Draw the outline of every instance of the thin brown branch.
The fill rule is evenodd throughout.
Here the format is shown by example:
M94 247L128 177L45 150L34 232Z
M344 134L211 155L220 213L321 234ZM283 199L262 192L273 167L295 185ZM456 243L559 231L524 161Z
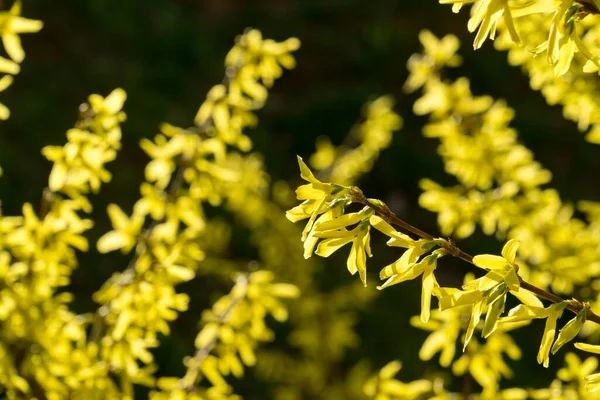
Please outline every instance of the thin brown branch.
M190 365L189 369L185 376L180 381L186 391L191 392L196 388L197 381L200 374L202 365L217 344L218 340L218 335L206 345L198 349L189 365ZM228 307L218 318L217 322L220 327L227 323L235 309L246 296L249 276L246 272L238 275L235 285L236 286L240 285L243 289L238 292L236 296L233 296Z
M407 231L421 238L429 240L435 240L435 237L419 229L397 217L385 204L378 202L374 202L365 197L358 188L352 190L351 195L353 201L369 207L375 211L378 215L389 223ZM567 300L525 281L519 275L520 285L523 289L530 291L540 298L556 303L566 302ZM473 257L459 248L455 243L450 240L441 240L436 243L443 248L451 255L474 265ZM566 308L578 315L584 307L580 301L569 301ZM586 319L600 325L600 316L589 310Z

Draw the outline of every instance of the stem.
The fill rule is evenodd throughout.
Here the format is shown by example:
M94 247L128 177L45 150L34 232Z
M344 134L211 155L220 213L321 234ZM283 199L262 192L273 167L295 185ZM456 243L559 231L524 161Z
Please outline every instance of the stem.
M366 198L362 192L357 188L353 188L350 195L353 201L369 207L389 223L412 233L421 238L429 240L435 240L435 237L419 229L397 217L384 203L376 203ZM540 298L556 303L566 302L567 300L525 281L519 275L520 286L525 289L533 293ZM454 242L450 240L436 242L440 247L445 249L450 254L480 268L482 268L474 264L473 257L456 246ZM584 307L580 301L568 301L566 308L576 314L580 313ZM586 319L600 325L600 316L589 310Z
M200 374L202 364L210 354L218 342L218 336L208 344L200 348L198 348L190 364L189 370L186 374L180 381L180 385L188 392L192 392L196 386L198 378ZM247 273L243 273L238 276L234 287L241 287L242 289L236 296L232 298L228 307L219 317L217 321L220 327L227 323L233 312L240 302L246 297L249 276Z
M579 3L585 10L586 11L591 14L599 14L600 12L600 0L577 0L576 3Z

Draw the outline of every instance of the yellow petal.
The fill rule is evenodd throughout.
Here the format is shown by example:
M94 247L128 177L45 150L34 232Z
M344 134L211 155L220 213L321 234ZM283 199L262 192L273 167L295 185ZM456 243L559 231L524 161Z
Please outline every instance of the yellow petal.
M418 263L411 266L404 271L398 274L392 276L382 285L377 287L377 289L381 290L405 281L415 279L425 271L429 269L433 270L436 266L438 255L436 254L431 254ZM433 292L433 287L431 287L430 294Z
M311 257L314 250L314 248L317 243L319 239L319 238L315 237L314 232L310 231L307 236L304 240L303 245L304 250L303 255L304 258L307 259Z
M434 273L434 268L429 268L424 271L422 277L421 309L421 313L420 317L422 322L428 322L430 317L431 299L433 289L436 283Z
M357 237L353 240L353 244L349 256L347 260L347 267L350 273L354 274L358 271L362 282L365 287L366 285L366 254L364 246L363 247L362 237Z
M520 244L519 240L511 239L504 246L502 250L502 255L510 264L514 264L516 256L517 251Z
M305 241L308 235L312 230L314 223L321 212L326 211L322 209L325 208L326 204L325 205L326 198L324 198L317 202L316 201L316 206L309 219L303 231L302 232L301 241Z
M10 111L4 104L0 103L0 120L7 120L10 116Z
M488 309L484 323L482 334L483 338L488 338L496 329L498 325L498 321L500 316L504 311L506 295L502 295L495 300L492 304L488 306Z
M194 279L195 275L194 271L188 268L181 266L175 265L171 265L166 268L167 274L171 277L181 282L185 282Z
M378 376L382 379L392 379L400 370L402 366L402 365L400 361L392 361L384 366L380 371Z
M300 156L297 156L297 160L300 168L301 174L301 178L309 182L316 183L320 183L320 181L316 178Z
M104 101L104 105L109 113L114 114L118 113L121 110L126 99L126 92L120 88L116 88L106 97Z
M543 303L541 301L536 295L529 291L520 287L516 292L511 290L511 294L519 299L523 304L534 307L543 307Z
M16 34L12 33L6 33L2 35L2 37L4 46L7 53L13 61L18 62L16 63L21 63L25 57L25 54L21 45L20 38Z
M549 306L553 309L546 320L544 331L537 357L538 364L543 364L544 367L548 368L549 364L549 356L552 344L554 340L555 336L556 327L558 318L560 318L565 307L564 303Z
M8 73L14 75L18 74L20 72L20 68L19 64L16 63L11 60L8 59L3 57L0 57L0 72L4 73Z
M332 238L323 240L319 245L314 253L322 257L328 257L340 248L349 243L354 239L351 235L346 237L338 238Z
M230 117L230 113L228 105L222 102L214 105L212 116L213 121L218 131L223 132L227 132L229 129Z
M202 373L211 384L217 387L224 388L228 387L227 383L219 372L218 367L218 359L213 355L207 357L201 366Z
M322 198L327 195L327 193L317 188L312 184L306 184L298 187L295 192L298 200L317 200Z
M67 175L67 167L62 163L56 163L53 167L49 176L49 186L50 190L56 192L63 188L63 186L65 183Z
M579 342L578 342L573 345L577 348L577 349L588 352L596 354L600 354L600 345L595 345Z
M473 258L474 264L481 268L490 270L497 269L501 269L507 265L507 260L502 257L494 255L490 255L484 254L486 255L478 255Z
M203 348L207 346L217 339L219 329L219 325L216 323L209 323L204 327L196 337L195 342L195 348Z
M356 224L366 217L363 212L358 212L356 213L349 213L341 216L332 220L320 223L316 223L314 229L317 231L323 231L343 228L347 226Z
M422 346L419 352L419 358L422 360L427 361L433 358L434 354L436 353L445 347L448 341L445 331L436 331L427 337ZM441 364L441 358L440 361Z
M447 294L439 298L439 302L440 310L443 311L450 308L467 305L471 305L481 301L483 296L481 291L477 290L465 291L456 290L453 294L451 291Z
M97 248L100 253L107 253L116 250L129 247L131 242L131 238L122 232L118 231L110 231L102 236L97 243Z
M129 219L125 213L121 209L118 205L114 204L108 204L107 210L109 217L114 228L118 230L122 230L126 229L129 224Z
M507 0L504 7L504 11L503 15L505 24L508 30L512 40L518 45L521 45L521 39L515 25L511 11Z
M286 212L286 218L292 222L297 222L303 219L309 218L312 214L316 208L318 204L315 200L307 200L301 204L287 211Z
M393 239L395 239L393 243L394 246L409 248L414 246L414 240L407 235L396 231L393 227L380 217L375 215L370 217L370 224L376 229ZM390 245L390 242L387 243Z
M19 16L15 16L10 19L10 26L11 30L17 33L34 33L39 31L42 29L43 25L42 21L24 18Z
M528 321L533 319L542 318L547 318L551 311L550 306L548 309L541 307L534 307L522 304L520 304L514 308L509 311L508 316L502 318L502 322L506 322L508 323L513 322Z
M512 291L518 291L520 288L520 282L516 269L511 266L504 277L504 281L508 286L508 288Z
M380 279L386 279L394 275L403 273L405 271L416 262L419 256L413 247L405 251L400 258L393 263L385 267L381 270L379 275Z
M560 330L556 341L553 345L551 351L553 355L566 343L570 341L575 338L581 329L583 325L587 311L586 309L585 309L572 319Z
M276 297L283 298L297 298L300 294L300 289L296 286L292 284L281 283L277 283L269 286L268 290L270 294Z
M467 346L471 339L475 329L479 322L482 313L483 303L479 302L472 307L471 315L467 329L464 336L463 352L465 351Z
M13 77L9 75L4 75L0 80L0 92L6 90L13 82Z

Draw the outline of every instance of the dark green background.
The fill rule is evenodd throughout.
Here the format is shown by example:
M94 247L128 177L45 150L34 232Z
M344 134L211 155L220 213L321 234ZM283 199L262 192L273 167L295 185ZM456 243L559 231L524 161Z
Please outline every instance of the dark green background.
M435 234L435 216L417 208L418 180L426 176L445 183L452 183L435 151L437 142L423 139L419 132L426 119L411 114L415 95L403 95L401 88L407 74L405 65L408 57L420 48L416 34L425 27L439 36L453 32L463 40L464 67L451 74L470 76L474 93L503 98L518 112L513 125L520 130L522 141L536 152L536 158L554 174L553 184L567 200L599 199L597 172L600 165L599 148L585 143L573 124L562 119L560 107L548 107L539 93L530 91L528 81L518 68L507 66L505 54L494 51L490 42L475 53L471 47L472 37L466 30L467 12L457 15L435 1L378 0L244 1L225 0L205 1L179 0L62 1L24 0L24 16L43 20L46 26L40 33L22 36L27 56L13 86L3 93L0 100L12 110L11 119L0 124L0 163L5 171L0 183L3 214L18 214L24 200L38 205L50 165L39 153L44 145L64 143L64 132L74 124L78 106L91 93L106 94L115 87L123 87L129 95L125 107L129 119L123 126L123 150L109 168L116 176L94 199L96 224L92 239L109 229L104 207L109 201L121 204L127 211L136 199L147 158L138 146L139 139L152 136L163 121L182 126L189 126L208 89L223 78L223 60L235 36L249 26L261 29L265 37L281 40L294 35L302 40L302 48L296 53L298 66L277 82L264 109L259 112L260 126L250 134L274 178L297 180L296 153L307 157L313 150L316 136L328 135L338 144L357 120L365 100L391 92L398 100L397 110L405 118L405 126L379 160L372 174L360 183L369 196L394 201L396 212L412 223ZM424 333L408 326L408 317L418 313L418 285L408 284L384 292L358 325L364 344L350 356L354 359L370 356L379 366L396 357L404 361L403 379L415 378L436 364L417 361L416 354ZM114 255L100 257L93 253L84 257L70 288L78 297L74 306L79 312L93 309L89 296L113 272L125 267L127 259ZM181 374L180 358L190 353L198 314L185 313L176 325L191 332L176 337L158 355L163 373ZM518 373L514 384L545 385L551 376L534 362L537 344L527 349L521 364L512 364ZM501 243L477 235L461 244L471 252L499 251ZM541 326L537 326L519 335L538 342ZM448 269L465 267L447 262ZM346 274L339 274L341 280L355 279ZM251 394L251 382L242 389Z

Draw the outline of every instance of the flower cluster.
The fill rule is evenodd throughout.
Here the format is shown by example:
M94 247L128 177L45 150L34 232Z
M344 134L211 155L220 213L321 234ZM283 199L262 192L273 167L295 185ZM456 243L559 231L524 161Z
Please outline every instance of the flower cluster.
M281 73L275 66L294 67L291 52L300 44L294 39L281 43L261 39L259 31L251 30L240 37L228 61L228 73L224 84L227 112L218 111L196 126L185 129L163 124L154 140L142 139L141 146L151 158L145 170L146 181L140 185L141 198L136 202L130 216L114 203L107 207L113 229L98 239L97 248L101 253L119 250L125 254L134 253L126 269L112 276L92 297L99 305L97 312L76 315L69 310L70 293L56 293L69 283L71 273L77 265L77 251L86 252L89 246L85 233L94 223L84 216L93 210L87 195L95 193L112 178L108 165L121 147L121 123L126 119L122 109L127 94L118 88L106 97L91 95L88 103L81 105L79 119L74 128L67 132L68 142L63 146L46 146L42 153L53 165L40 210L26 202L22 216L0 216L0 276L4 283L0 295L0 318L2 325L0 383L7 398L117 398L132 399L135 385L155 386L156 365L151 350L159 344L159 336L171 333L169 323L188 307L189 295L176 291L176 285L194 278L208 251L223 244L212 243L205 227L219 225L203 212L205 205L240 204L239 196L248 188L258 186L248 165L255 164L256 156L245 154L252 142L241 131L255 123L252 111L263 106L265 95L260 100L252 97L257 85L266 90ZM245 283L238 282L232 294L223 298L205 317L206 327L198 336L197 346L204 358L187 363L190 373L201 373L217 388L208 390L207 398L220 399L232 392L220 375L241 375L240 358L245 365L254 365L256 345L273 337L264 320L270 315L279 320L287 319L287 310L280 299L298 296L298 289L295 285L275 283L272 272L264 270L245 274ZM30 25L16 17L7 22L5 43L16 43L11 29ZM197 399L199 379L190 380L187 374L185 392ZM207 336L219 334L220 342L207 346ZM202 109L214 99L210 93Z
M537 318L546 320L538 357L538 363L548 366L550 353L555 354L562 346L571 341L580 333L586 320L591 317L597 324L600 318L590 310L590 303L574 300L565 300L522 280L517 255L519 241L512 239L505 244L501 256L485 255L470 256L457 248L453 242L431 236L397 218L382 201L366 198L358 188L319 181L298 156L301 176L307 182L296 190L297 197L302 203L288 211L287 216L293 222L309 219L302 234L305 258L314 254L324 257L329 256L347 244L352 244L347 260L347 267L351 274L359 273L362 282L366 285L367 275L367 257L371 256L371 227L389 237L387 245L406 249L398 260L382 269L379 275L386 282L377 288L381 289L422 276L421 316L414 323L434 332L425 343L421 351L421 358L430 359L437 351L442 351L442 365L448 366L454 357L454 343L463 329L463 349L466 353L452 364L454 375L463 375L468 371L483 388L480 399L505 398L526 398L527 390L513 389L510 394L500 392L499 380L511 376L511 371L503 360L503 352L513 359L520 359L520 350L506 332L524 325ZM487 272L482 278L468 279L461 289L441 286L435 276L438 260L445 255L457 256ZM391 398L385 396L398 395L407 388L398 383L379 384L371 382L365 390L376 398ZM566 308L576 314L558 331L557 322ZM430 323L432 295L438 298L439 311L434 312L436 319L445 323ZM519 303L504 317L508 294L512 295ZM488 341L482 346L471 341L476 330L481 330L481 336ZM593 391L599 386L596 374L588 376L588 388ZM418 241L396 230L389 222L421 237ZM595 347L580 343L579 348L598 353ZM353 205L360 205L362 209L352 212L346 210ZM539 297L553 303L546 308ZM394 374L383 373L382 379L390 379ZM468 316L468 323L463 327L464 316Z
M231 374L239 378L243 375L243 366L254 366L256 362L255 349L259 343L272 340L274 333L265 326L265 317L269 314L282 323L288 318L287 310L279 300L281 298L296 298L299 294L297 287L289 284L273 283L273 274L269 271L259 271L239 275L231 293L218 300L210 311L206 311L202 318L205 325L197 336L195 342L196 352L193 357L185 361L187 372L181 379L165 377L159 379L158 386L163 392L154 392L149 396L153 400L180 399L198 400L203 399L238 399L238 396L230 396L232 389L222 376ZM212 385L207 391L197 387L203 376Z
M24 204L22 216L0 216L0 251L2 284L0 314L3 334L0 347L3 357L0 378L8 398L38 397L41 393L47 398L65 398L68 394L85 397L99 388L109 397L119 391L108 376L106 366L98 362L99 346L86 340L86 331L89 321L74 314L67 307L73 296L65 291L57 295L57 290L69 284L72 271L77 265L76 250L87 251L89 247L85 232L93 226L91 219L82 217L92 209L86 194L99 190L101 183L110 181L111 176L104 167L105 163L115 158L116 151L120 146L120 123L125 117L121 110L126 94L119 88L104 98L99 95L90 95L88 103L81 106L86 112L81 115L76 127L67 133L68 143L62 147L50 146L44 148L43 154L54 163L40 211L36 211L31 203ZM13 356L17 353L23 354L19 360Z
M15 0L9 11L0 11L0 35L6 52L10 58L0 57L0 73L6 74L0 80L0 92L6 90L13 82L13 76L20 72L20 63L25 59L25 53L21 45L19 35L25 33L35 33L42 29L43 25L42 21L29 19L20 16L22 7L21 0ZM5 120L9 118L10 114L10 110L0 102L0 119Z
M113 372L134 384L153 385L155 368L150 350L158 345L157 334L170 334L169 323L188 307L189 295L177 292L175 286L195 278L199 264L207 257L201 244L206 235L207 218L203 210L206 205L218 206L224 202L235 201L236 194L256 182L247 182L247 165L253 158L243 153L251 148L251 141L241 131L257 122L253 111L263 106L267 89L280 74L275 65L293 66L291 52L298 48L299 42L294 39L281 43L262 39L260 32L251 29L236 40L236 44L226 59L228 69L224 83L211 88L196 117L196 126L186 129L164 124L153 140L143 139L140 145L151 159L145 169L146 181L140 185L141 198L134 204L132 214L128 215L116 204L109 205L108 212L113 228L98 240L97 247L101 253L119 250L126 254L135 251L132 259L125 271L115 274L93 297L101 305L95 317L101 337L101 355ZM265 91L265 95L256 95L257 91Z
M460 238L470 236L479 225L485 234L517 239L524 243L521 253L523 260L521 274L534 284L544 288L551 286L554 291L570 294L576 285L585 283L600 272L600 253L595 249L600 236L596 228L573 216L574 211L571 206L564 204L554 189L541 187L550 181L551 174L533 159L532 152L517 141L517 132L508 126L515 113L503 103L486 96L471 96L464 77L453 83L442 81L441 74L444 63L436 64L425 77L420 70L413 69L409 63L411 77L416 76L422 82L423 94L415 104L415 112L430 114L430 120L423 129L424 136L440 138L439 152L448 172L457 178L458 185L446 188L426 178L420 183L424 191L419 200L421 206L438 214L438 222L444 236L453 234ZM429 38L424 44L425 54L417 57L431 58L435 48L442 48L449 39ZM582 208L589 209L594 203L584 203ZM460 87L462 94L452 97Z
M291 53L299 48L301 42L295 38L291 38L283 42L276 42L270 39L263 40L260 30L251 29L238 38L235 45L226 56L225 64L228 70L224 83L214 86L209 92L206 100L199 109L194 121L198 127L202 127L206 124L210 125L207 134L220 138L224 143L237 146L242 150L247 151L251 149L251 140L241 132L244 128L256 124L256 117L252 111L263 107L268 95L267 89L273 85L274 80L282 76L283 68L292 69L295 65L295 60Z
M290 325L289 345L266 349L258 348L256 374L273 386L272 394L275 399L281 399L324 396L331 398L344 398L349 393L360 393L361 377L347 379L336 372L346 361L347 350L357 347L360 342L354 326L358 323L358 311L365 308L374 297L375 292L366 290L357 282L349 282L329 291L316 288L313 282L320 266L317 259L303 259L302 244L295 239L300 235L300 230L286 219L282 211L293 202L288 185L280 180L272 186L272 195L268 189L270 179L260 156L251 153L250 157L230 159L231 165L238 165L243 173L237 183L229 185L224 207L235 216L237 222L250 230L252 242L259 252L260 265L274 272L281 281L294 283L301 290L302 296L289 304ZM208 250L203 264L205 269L213 263L212 273L223 271L225 266L233 264L220 254ZM300 264L303 268L289 268Z
M576 122L580 131L587 132L586 139L593 143L600 143L600 122L597 111L600 107L599 99L600 89L596 77L591 72L598 70L599 50L599 36L598 23L600 16L597 2L585 0L579 1L546 1L536 0L522 3L503 1L477 1L474 6L478 9L477 18L474 14L469 29L475 26L476 21L486 15L497 21L498 36L494 43L496 49L508 51L509 64L521 66L529 75L532 88L541 92L549 104L562 104L565 118ZM518 40L515 41L515 31L518 31Z
M473 3L471 16L468 22L468 30L472 32L477 31L474 43L474 49L480 48L485 40L489 38L494 39L499 25L503 24L511 39L517 45L522 45L520 31L521 25L526 25L534 23L540 26L548 25L548 34L540 38L539 42L525 44L535 55L545 54L548 63L553 67L555 76L561 76L568 72L572 61L576 53L580 53L587 61L583 68L583 72L594 72L600 68L599 59L596 47L588 47L584 41L585 35L589 33L594 18L600 13L597 2L584 0L568 0L552 1L536 0L524 2L512 2L508 0L440 0L440 4L453 4L453 12L457 12L466 4Z

